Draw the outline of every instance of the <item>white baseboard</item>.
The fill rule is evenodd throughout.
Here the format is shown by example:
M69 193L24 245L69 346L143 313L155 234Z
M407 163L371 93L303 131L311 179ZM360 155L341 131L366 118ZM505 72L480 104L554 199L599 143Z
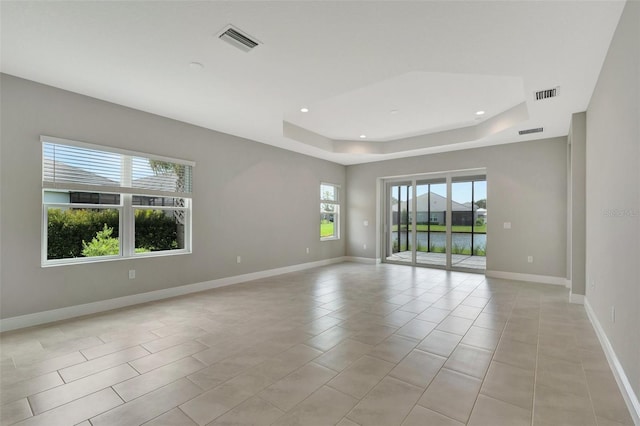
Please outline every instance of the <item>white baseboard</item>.
M352 256L347 256L343 259L348 262L362 263L365 264L377 264L378 262L373 258L358 257Z
M492 271L488 270L484 272L487 277L531 282L546 284L566 286L566 278L562 277L548 276L543 275L527 274L509 272L499 271Z
M572 281L569 279L565 279L565 284L564 284L566 288L570 289L572 285Z
M640 402L631 385L628 378L625 373L607 336L589 302L588 298L585 298L585 309L597 335L610 366L616 381L634 422L635 425L640 425Z
M224 278L143 293L57 309L3 319L0 319L0 332L13 330L77 317L111 310L133 305L169 298L235 284L292 272L348 261L348 257L338 257L323 260L294 265Z

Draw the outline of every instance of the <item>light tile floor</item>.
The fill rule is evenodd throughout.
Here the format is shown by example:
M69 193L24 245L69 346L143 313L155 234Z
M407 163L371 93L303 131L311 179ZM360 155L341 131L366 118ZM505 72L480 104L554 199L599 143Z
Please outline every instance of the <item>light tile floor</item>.
M378 425L479 425L490 426L547 425L633 425L583 306L567 304L567 291L561 287L488 279L481 275L401 266L345 263L270 278L186 296L0 335L1 353L0 424L63 426L132 425Z

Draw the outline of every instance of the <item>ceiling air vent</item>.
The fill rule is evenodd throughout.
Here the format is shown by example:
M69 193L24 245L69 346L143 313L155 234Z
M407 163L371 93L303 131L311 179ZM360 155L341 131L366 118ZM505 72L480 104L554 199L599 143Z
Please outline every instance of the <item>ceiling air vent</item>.
M253 40L250 36L236 28L232 26L227 26L223 31L218 37L220 39L243 51L248 52L260 44L258 41Z
M524 130L518 131L519 135L523 135L535 133L543 132L543 128L541 127L539 128L535 128Z
M534 99L537 101L546 99L556 97L559 95L559 87L555 87L555 88L536 91L534 94Z

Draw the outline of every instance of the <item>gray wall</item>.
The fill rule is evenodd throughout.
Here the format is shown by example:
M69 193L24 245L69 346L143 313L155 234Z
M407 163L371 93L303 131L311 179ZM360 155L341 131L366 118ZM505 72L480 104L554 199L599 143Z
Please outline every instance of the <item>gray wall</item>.
M626 5L615 33L587 111L587 195L586 204L587 224L586 228L587 260L587 299L609 339L636 394L640 395L640 131L640 58L640 2L630 0ZM615 322L611 321L611 308L615 306Z
M345 252L345 240L320 242L319 237L319 183L324 181L345 186L345 167L340 165L101 101L6 75L1 75L1 109L0 202L2 206L0 220L1 288L0 316L4 318L264 270L343 256ZM196 161L194 172L193 254L186 255L42 268L40 256L41 224L41 134ZM136 280L128 280L128 269L136 269ZM242 255L243 263L236 264L236 255Z
M382 177L477 168L487 168L488 213L487 242L487 270L550 276L564 278L566 274L566 229L567 215L566 138L554 138L535 141L510 144L350 166L347 167L348 219L347 255L352 256L376 258L375 244L379 227L375 225L376 209L376 179ZM511 222L512 230L503 229L503 222ZM534 263L527 263L527 255L534 255ZM362 226L364 219L369 221L369 227ZM363 244L367 244L367 249L363 250Z

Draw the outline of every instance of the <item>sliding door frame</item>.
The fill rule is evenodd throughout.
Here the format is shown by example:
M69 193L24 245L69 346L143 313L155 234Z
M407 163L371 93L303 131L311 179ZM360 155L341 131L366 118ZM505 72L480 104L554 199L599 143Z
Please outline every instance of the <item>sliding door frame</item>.
M378 178L381 214L377 215L379 219L379 238L378 245L381 249L379 253L380 262L387 263L469 272L484 273L484 270L452 266L452 185L453 179L483 175L487 178L487 170L483 168L458 170ZM435 265L417 262L417 182L428 180L442 180L446 181L446 248L445 252L446 258L446 266ZM391 187L400 185L411 185L411 227L413 231L411 235L411 262L394 261L388 259L388 254L392 247L391 230L393 224L391 196ZM400 247L400 224L398 223L398 243ZM397 210L401 209L399 204Z

